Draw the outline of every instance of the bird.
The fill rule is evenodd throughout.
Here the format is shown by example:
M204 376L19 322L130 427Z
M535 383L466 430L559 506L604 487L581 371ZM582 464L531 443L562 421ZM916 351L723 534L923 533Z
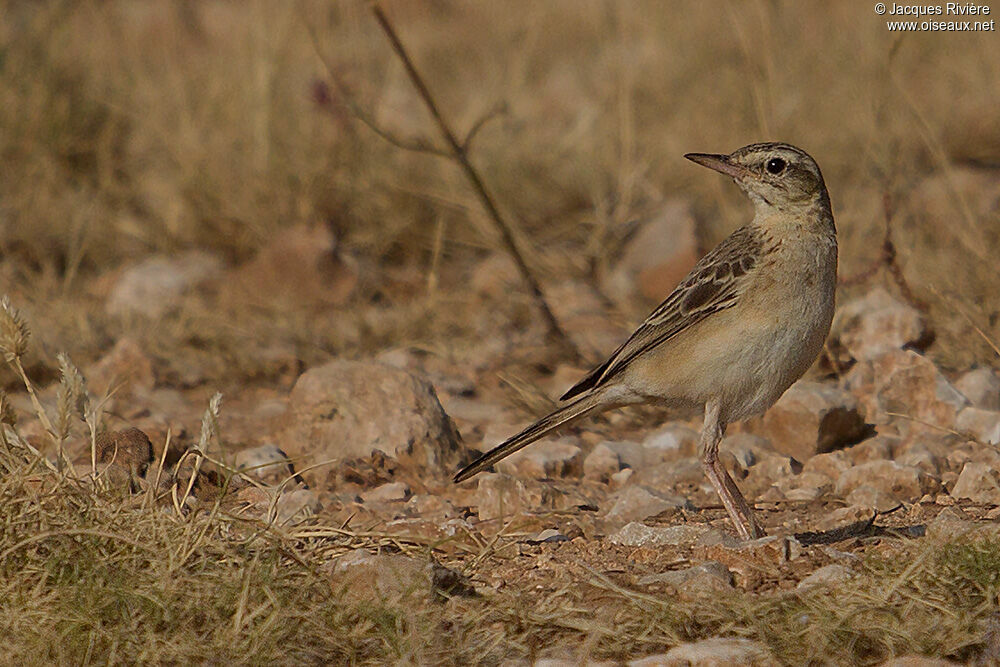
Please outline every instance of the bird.
M752 202L755 215L750 223L737 229L704 257L619 348L560 397L563 405L468 464L453 477L458 484L551 432L582 417L622 406L648 403L693 409L703 406L704 414L699 444L702 467L742 540L751 540L766 534L719 457L719 447L727 425L764 413L810 367L822 349L834 314L838 254L837 237L830 199L820 168L810 154L790 144L770 142L750 144L728 154L688 153L684 158L730 177Z

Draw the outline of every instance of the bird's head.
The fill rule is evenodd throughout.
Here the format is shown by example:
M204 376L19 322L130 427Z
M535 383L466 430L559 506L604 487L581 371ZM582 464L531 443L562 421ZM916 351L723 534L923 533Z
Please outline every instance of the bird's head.
M692 153L684 155L687 159L732 177L753 201L758 210L763 206L785 210L811 207L818 204L829 207L829 198L821 172L815 161L804 151L791 145L782 143L759 143L745 146L728 155Z

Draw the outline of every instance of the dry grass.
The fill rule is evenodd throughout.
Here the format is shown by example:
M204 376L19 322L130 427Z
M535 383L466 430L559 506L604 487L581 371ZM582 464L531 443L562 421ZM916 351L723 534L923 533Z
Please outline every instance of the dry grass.
M292 342L308 355L367 353L393 343L433 344L444 335L475 339L477 332L433 296L468 303L463 281L471 263L500 244L458 169L445 159L395 148L360 124L330 84L306 26L310 26L357 106L387 130L404 138L436 141L435 130L363 3L6 3L0 23L0 187L4 277L17 287L19 300L51 334L46 343L84 360L134 326L101 318L98 274L149 253L201 246L236 261L247 258L280 228L301 223L331 223L346 249L372 269L364 297L334 322L245 303L191 302L163 341L163 357L194 338L209 351L200 361L229 357L226 367L256 373L244 339L253 330L263 342ZM690 150L727 150L754 140L781 138L807 147L825 168L841 230L843 274L860 272L876 257L884 194L893 196L899 260L942 335L936 354L954 368L993 356L962 311L994 341L1000 337L993 257L998 249L995 170L1000 158L1000 123L993 112L1000 82L990 33L890 35L868 6L847 4L817 9L794 3L751 2L713 7L592 1L542 4L389 3L389 12L451 122L463 133L501 102L508 111L479 130L471 154L503 208L514 217L546 283L585 278L613 263L623 224L681 192L695 199L711 244L748 213L736 190L691 168L679 155ZM515 304L498 304L505 323L522 328ZM636 319L649 304L621 304L627 319Z
M0 2L0 282L33 324L37 343L0 377L7 389L59 380L57 352L64 350L83 367L125 334L141 339L167 382L196 366L200 383L225 386L276 378L262 350L287 345L306 365L334 356L364 356L394 346L412 346L480 371L498 361L480 353L496 336L543 351L542 328L523 293L486 301L468 294L468 275L500 243L456 166L438 157L395 148L356 121L344 99L334 96L307 24L358 106L396 136L434 140L434 130L363 2ZM940 333L933 354L948 367L997 362L990 342L1000 340L998 165L1000 161L1000 73L995 33L890 35L868 4L599 2L442 2L387 2L386 10L460 134L502 101L508 111L479 130L470 153L549 286L567 280L591 282L615 261L624 226L672 196L692 199L709 245L747 216L746 205L731 185L692 168L679 156L688 151L726 151L756 140L787 140L807 148L824 167L841 233L842 274L861 272L877 257L888 194L900 266ZM346 601L321 570L330 558L354 548L385 547L386 539L332 531L332 537L302 537L211 509L179 517L73 480L23 446L11 426L0 456L0 634L9 663L186 662L204 659L239 662L467 663L554 652L620 658L661 650L683 640L721 634L758 638L789 664L803 664L803 646L816 662L870 663L907 650L971 660L996 640L997 538L900 547L884 560L869 560L855 581L833 592L746 594L688 602L651 598L600 575L537 592L513 585L487 596L418 604L401 600ZM318 309L291 302L233 300L224 293L196 293L161 322L127 321L105 315L104 302L116 269L151 254L204 247L234 264L249 259L282 229L301 224L328 224L361 267L361 289L345 307ZM394 547L437 557L472 576L490 560L398 542ZM49 443L55 452L65 420L82 411L71 392L71 363ZM633 321L650 305L626 302L608 316Z
M620 659L664 650L678 642L719 635L745 637L765 643L784 664L874 664L888 656L913 652L971 660L990 650L1000 583L1000 542L995 536L895 546L883 557L869 558L856 579L835 588L796 592L711 594L697 601L655 596L617 584L596 570L582 580L557 582L543 590L523 589L515 583L483 597L458 597L427 603L426 595L363 599L348 597L324 573L331 559L353 549L402 549L420 559L433 553L456 568L470 562L469 576L490 563L394 538L312 527L284 531L220 511L198 511L181 517L60 477L14 447L0 453L0 463L7 470L0 481L0 629L5 637L5 658L12 664L178 662L211 659L237 663L344 663L497 664L506 658L551 655Z

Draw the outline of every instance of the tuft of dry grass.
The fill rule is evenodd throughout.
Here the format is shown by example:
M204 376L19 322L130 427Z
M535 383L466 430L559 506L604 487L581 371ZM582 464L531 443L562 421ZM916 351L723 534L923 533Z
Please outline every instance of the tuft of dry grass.
M9 445L0 452L0 606L0 626L9 660L16 663L190 662L207 658L234 662L345 663L498 664L507 658L549 655L622 659L665 650L679 642L719 635L745 637L764 643L783 664L875 664L891 656L913 652L970 661L985 651L1000 589L1000 540L996 535L899 546L884 556L869 558L855 579L834 588L752 594L736 592L693 600L657 597L616 583L600 572L539 591L519 588L515 580L502 590L473 597L442 598L428 605L424 596L362 599L346 596L326 575L331 560L354 549L401 549L423 560L433 555L458 567L453 550L319 526L282 530L221 511L194 511L185 517L79 484L39 465L34 456ZM470 560L469 577L490 566L490 557Z

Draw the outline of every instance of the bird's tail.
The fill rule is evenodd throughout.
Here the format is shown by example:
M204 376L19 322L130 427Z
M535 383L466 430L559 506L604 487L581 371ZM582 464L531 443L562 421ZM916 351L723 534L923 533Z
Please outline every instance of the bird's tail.
M550 432L579 418L598 408L611 407L604 404L602 394L599 392L586 395L544 417L481 456L456 474L453 479L457 483L466 480L497 462L546 435Z

